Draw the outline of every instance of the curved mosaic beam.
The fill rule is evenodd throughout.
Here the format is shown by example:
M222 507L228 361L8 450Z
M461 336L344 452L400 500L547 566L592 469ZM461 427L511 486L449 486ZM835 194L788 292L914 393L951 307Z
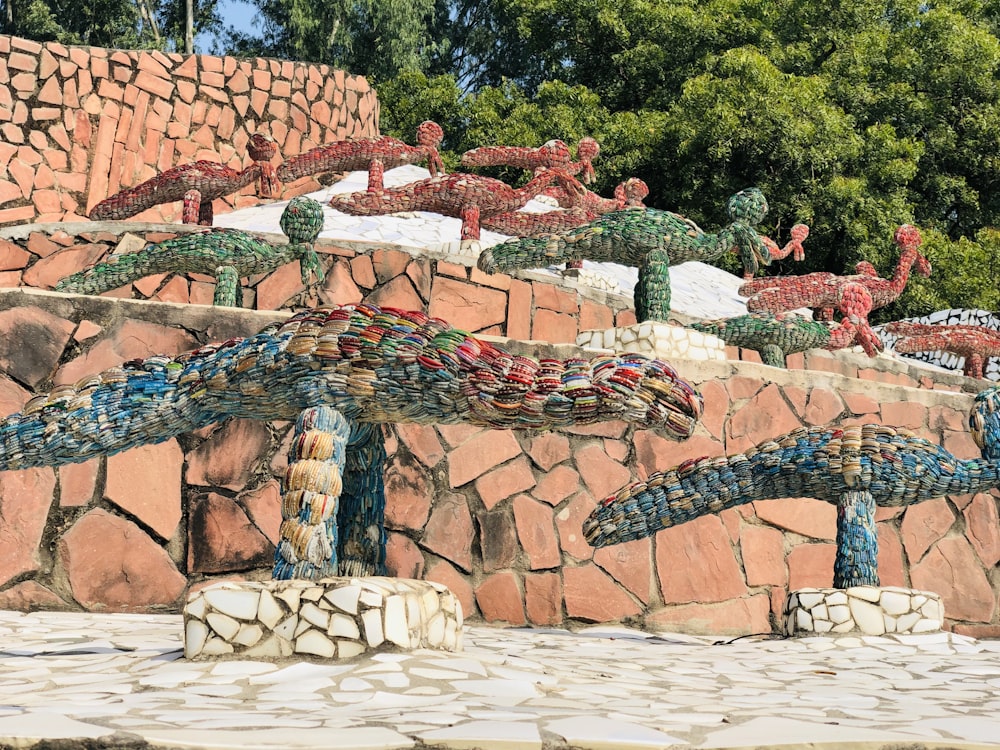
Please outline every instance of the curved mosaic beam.
M299 444L313 427L330 436L317 439L347 441L336 538L329 545L338 550L339 571L384 573L384 490L381 477L385 456L379 423L465 423L495 429L558 429L617 419L680 440L690 436L702 411L702 398L664 362L634 355L558 360L515 356L421 313L352 305L307 310L254 336L205 347L175 358L157 357L132 362L31 399L21 412L0 421L0 470L63 465L162 441L232 416L266 420L296 419L303 411L325 406L343 416L343 424L326 424L320 416L299 429L292 459L328 460L336 450L314 456ZM326 521L315 494L332 495L328 466L320 486L300 486L291 467L285 481L283 540L294 555L279 558L275 575L322 571L329 558L322 544L310 544L316 525ZM311 566L296 567L303 558Z
M355 140L339 141L318 147L299 155L286 159L277 169L277 177L286 183L302 177L325 172L338 172L364 170L369 172L368 190L382 190L384 170L426 160L432 177L445 172L438 149L443 139L443 130L437 123L427 120L418 126L416 134L417 146L411 146L398 139L387 136Z
M662 529L757 500L812 497L838 506L837 551L833 586L879 585L877 570L877 536L874 519L874 506L900 507L950 495L985 492L1000 486L1000 385L977 395L969 419L972 436L982 451L982 458L963 461L941 447L902 430L875 424L801 428L735 456L690 460L671 470L652 474L646 481L633 484L604 500L584 522L584 537L592 546L601 547L647 537Z
M766 217L768 206L763 193L758 188L747 188L729 199L727 210L732 223L716 234L705 233L693 222L679 214L655 209L628 209L607 214L584 226L564 233L521 238L487 248L481 253L478 264L481 271L492 273L584 260L613 262L638 267L638 281L635 288L636 317L641 322L649 320L667 321L670 313L670 289L669 266L689 261L711 261L729 252L738 252L746 270L751 275L772 259L762 237L753 227Z
M257 133L250 137L248 152L253 160L252 164L239 172L224 164L203 160L173 167L134 187L122 191L96 204L89 213L89 218L98 221L126 219L156 205L183 200L183 223L211 226L213 219L212 200L232 194L257 180L259 196L269 198L275 196L279 188L275 170L270 161L277 152L277 146L270 137Z
M199 273L217 277L217 281L213 304L223 306L237 306L239 298L239 279L260 273L266 273L294 260L299 260L303 284L309 284L313 275L319 283L324 275L313 245L323 227L323 207L316 201L305 196L291 199L280 219L281 229L289 239L289 245L272 245L240 230L221 229L185 234L141 249L135 252L116 255L90 268L60 280L55 287L57 291L86 294L99 294L154 274L176 272Z

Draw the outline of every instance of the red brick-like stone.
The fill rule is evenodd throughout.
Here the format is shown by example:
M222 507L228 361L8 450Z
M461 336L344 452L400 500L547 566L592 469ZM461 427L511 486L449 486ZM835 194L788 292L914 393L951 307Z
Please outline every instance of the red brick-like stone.
M324 304L339 305L357 303L362 300L363 294L352 278L350 271L350 265L345 261L341 260L334 264L327 274L323 285L320 290L319 295Z
M6 416L21 410L30 398L32 394L7 377L0 374L0 416Z
M835 420L843 412L844 404L836 393L826 389L817 388L810 391L808 401L804 416L805 422L811 425L825 425Z
M267 455L270 445L270 435L265 424L257 420L247 419L230 419L212 433L210 437L187 456L186 482L193 485L225 487L235 490L242 489Z
M609 576L593 564L588 564L578 567L563 568L564 599L567 617L594 622L610 622L637 615L641 612L641 607Z
M557 312L575 314L579 309L575 292L566 291L552 284L537 282L532 284L536 308L542 308Z
M581 331L588 330L606 330L614 326L614 315L612 310L606 305L599 304L585 299L580 302L579 327Z
M924 426L927 413L927 408L921 404L911 401L883 403L880 406L882 423L886 425L911 429L918 429Z
M431 480L423 466L409 458L405 460L398 455L389 460L385 473L386 508L385 513L386 522L391 528L408 529L419 531L427 521L430 512L432 488Z
M535 480L527 458L522 455L513 461L481 476L475 480L475 487L487 510L492 509L497 503L518 492L530 489L535 486Z
M460 423L458 424L442 424L437 426L437 430L449 448L453 448L463 444L471 439L471 438L484 432L484 428L469 424Z
M967 429L967 410L958 410L952 407L946 406L933 406L928 409L927 425L932 431L943 430L963 431Z
M479 530L478 536L483 563L483 568L485 572L514 567L518 557L519 547L513 520L509 511L505 510L496 510L476 513L476 520Z
M40 564L38 549L53 496L55 485L55 476L51 468L35 468L0 473L0 549L5 550L0 557L0 587L17 576L37 570Z
M602 498L616 492L632 480L631 472L619 463L608 457L599 445L591 444L577 450L574 456L577 468L592 496L596 498Z
M966 535L984 566L988 569L995 567L1000 560L1000 514L998 514L996 497L991 494L978 494L973 497L971 502L963 511L966 524Z
M534 463L543 471L548 472L553 466L566 460L570 457L571 451L568 438L563 434L556 432L546 432L531 439L529 445L528 453Z
M611 576L618 583L634 595L644 604L648 604L651 598L652 576L652 539L646 538L598 549L594 553L593 561Z
M429 550L449 560L468 573L472 570L471 548L474 532L471 514L464 496L454 493L445 493L435 500L430 517L425 526L423 535L420 540L420 544Z
M544 309L537 309L533 318L531 338L534 340L555 343L575 343L577 332L577 320L573 315L559 313Z
M903 549L899 535L894 525L887 523L878 523L877 527L878 539L878 550L877 565L881 586L907 586L904 570Z
M556 567L560 564L561 558L553 520L552 509L545 505L536 501L525 495L520 495L513 501L513 509L518 537L522 547L528 555L530 570L536 570Z
M980 458L982 455L981 449L976 445L967 429L958 432L947 430L943 431L942 436L942 447L956 456L961 459L967 459Z
M71 322L58 317L36 306L14 307L0 313L0 368L21 382L34 387L52 375L75 326Z
M0 610L27 611L44 610L46 611L71 609L70 605L53 592L35 581L29 580L18 584L0 593Z
M464 616L468 618L475 615L477 611L473 590L468 580L464 577L451 565L444 561L436 561L428 565L425 576L426 580L443 584L456 596L461 604Z
M652 430L637 430L634 434L634 442L637 468L647 476L656 471L663 472L674 468L685 461L708 456L714 457L724 455L723 444L713 439L698 435L680 443L664 438Z
M384 249L375 249L371 256L371 259L378 283L383 284L405 272L406 268L412 259L411 255L403 251Z
M194 499L190 506L188 530L188 573L219 573L270 567L273 562L274 546L250 520L244 510L233 500L214 493Z
M524 577L525 595L525 606L529 622L534 625L545 626L562 624L562 601L563 597L561 581L559 574L552 572L526 573Z
M517 339L529 339L531 334L532 302L532 287L530 283L512 278L508 296L507 327L506 333L509 337Z
M665 603L714 602L740 597L748 593L727 532L718 516L704 516L685 524L663 530L655 536L657 573Z
M163 539L168 540L174 535L182 515L180 485L183 454L175 439L160 444L140 446L107 458L107 476L105 494L109 500L144 523Z
M186 586L186 579L177 569L166 552L156 544L134 523L112 515L102 509L94 509L82 517L58 542L58 558L67 572L74 598L85 608L91 610L144 611L152 607L176 606Z
M476 588L475 593L476 600L483 617L488 622L500 622L512 625L525 625L527 622L524 611L524 602L520 589L517 575L511 571L503 571L492 575L487 578Z
M786 499L756 501L752 505L758 518L780 528L817 539L834 539L836 535L836 508L833 504L810 498L790 498Z
M59 501L60 507L76 507L89 505L94 499L100 465L100 459L95 458L81 463L66 464L58 468L59 482L60 486Z
M450 452L448 460L449 468L449 483L452 488L458 487L480 476L488 470L521 454L521 447L511 431L483 431L472 437Z
M301 272L298 262L293 262L282 266L271 273L257 285L257 309L264 310L279 310L290 298L304 290L306 286L302 283Z
M582 524L584 520L597 506L596 501L585 491L581 491L574 496L556 516L556 524L562 550L575 559L582 561L591 559L594 554L594 548L587 544L582 533Z
M758 394L765 384L763 380L759 378L740 375L735 375L725 382L725 386L732 400L738 400L751 398Z
M854 415L879 413L879 404L877 400L865 394L848 392L841 392L841 396L848 408Z
M387 539L386 548L386 565L389 575L395 577L417 579L421 578L424 568L424 557L414 542L403 534L390 532Z
M156 354L174 355L197 347L197 342L182 330L136 320L125 320L119 328L110 332L107 337L97 343L85 353L74 359L59 369L54 378L55 384L73 384L85 376L96 373L135 358L147 358Z
M747 403L732 415L727 426L727 452L731 454L743 451L759 443L779 436L799 426L799 421L782 396L779 387L770 383Z
M738 635L764 634L772 632L772 626L770 620L770 602L768 594L756 594L745 598L734 599L716 604L691 604L664 608L649 614L644 618L646 627L675 632L699 634Z
M502 291L480 287L464 282L444 277L434 278L429 314L433 317L439 317L460 328L475 332L493 325L505 323L507 295Z
M991 586L968 541L963 537L949 537L938 542L925 558L911 567L911 583L916 588L935 592L941 595L944 604L945 614L948 619L978 622L991 622L996 611L997 597Z
M57 281L69 275L92 265L108 250L105 246L98 244L86 244L63 250L41 259L25 271L24 278L25 285L44 289L53 289Z
M580 478L576 471L570 467L560 465L543 475L531 492L533 496L553 506L557 505L563 500L580 489Z
M740 546L748 586L774 585L783 587L787 584L788 576L785 564L784 535L779 531L768 527L747 525L742 528L740 534Z
M277 544L280 536L281 512L281 503L280 486L278 482L272 479L258 487L247 491L240 494L238 499L250 519L272 544Z
M445 452L433 426L429 425L399 423L396 427L397 434L413 455L427 467L432 468L438 464L444 456Z
M788 587L790 591L808 587L816 587L820 588L832 586L833 576L833 569L836 552L836 544L803 544L793 547L787 558L789 574L789 582Z
M720 382L710 381L699 385L697 389L704 399L704 412L700 423L715 439L722 440L724 433L724 425L728 414L730 399L728 392Z
M391 307L407 310L420 310L424 309L424 303L409 277L404 274L394 278L384 285L379 287L365 298L366 301L381 307ZM448 320L461 328L464 324L460 319L453 318Z
M904 548L911 564L920 560L930 547L947 533L954 522L955 518L945 499L940 498L907 507L900 526Z

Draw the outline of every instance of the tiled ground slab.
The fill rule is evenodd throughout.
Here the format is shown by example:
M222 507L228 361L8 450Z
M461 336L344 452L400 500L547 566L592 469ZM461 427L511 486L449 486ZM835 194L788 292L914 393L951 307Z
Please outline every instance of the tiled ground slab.
M739 641L672 635L655 636L622 628L595 628L575 634L559 630L468 628L464 654L421 651L408 654L383 654L336 664L292 661L276 664L255 661L187 662L181 657L180 616L0 613L0 742L30 747L44 740L134 738L161 747L266 748L343 747L366 748L438 747L525 748L557 747L606 748L805 746L811 743L866 747L900 743L909 747L1000 747L1000 644L946 634Z

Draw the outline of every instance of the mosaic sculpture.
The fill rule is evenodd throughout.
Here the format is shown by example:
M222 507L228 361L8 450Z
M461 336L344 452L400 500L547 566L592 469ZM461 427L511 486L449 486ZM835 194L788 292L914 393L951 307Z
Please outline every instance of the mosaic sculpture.
M730 345L752 350L759 353L764 364L784 369L787 355L815 348L825 348L830 344L832 336L831 326L823 322L814 321L795 314L751 313L747 315L726 319L691 322L689 328L714 335Z
M211 226L213 219L212 200L237 192L256 180L258 195L266 198L275 197L279 188L274 167L270 163L277 150L276 145L270 137L258 133L250 137L247 150L254 162L240 172L226 165L206 160L175 166L136 186L122 191L100 202L91 209L88 217L95 221L126 219L154 206L175 201L183 201L182 217L183 223Z
M943 351L952 353L964 359L963 374L968 377L984 378L984 365L987 358L1000 356L1000 332L986 327L966 325L936 325L905 321L891 322L884 327L886 331L900 337L894 344L895 351L907 354L911 353Z
M244 232L232 229L216 229L186 234L141 249L135 252L112 255L109 259L83 271L60 280L55 287L57 291L86 294L97 294L117 288L153 274L177 272L199 273L215 276L217 280L213 304L221 306L238 306L240 279L259 273L266 273L294 260L299 260L303 284L309 284L313 275L319 283L325 278L313 245L323 226L323 208L317 201L306 197L298 197L291 200L280 217L280 225L290 242L285 245L273 245Z
M572 193L559 186L550 186L544 189L541 194L554 198L563 210L555 210L542 213L523 211L506 212L482 219L481 226L492 231L512 236L527 237L550 233L561 233L588 223L606 213L632 207L645 207L642 201L650 192L644 181L637 178L631 178L615 188L615 199L606 199L582 187ZM566 267L582 267L582 261L573 261Z
M790 231L790 241L781 249L774 240L766 236L762 236L762 240L768 249L772 261L786 258L788 255L792 255L794 261L803 261L805 257L805 250L803 244L809 233L809 227L804 224L795 224ZM749 279L753 276L744 271L744 278Z
M433 121L425 121L417 128L416 137L417 146L411 146L400 140L386 136L365 139L338 141L315 148L303 154L286 159L277 169L277 177L284 182L319 173L367 170L369 174L368 190L383 190L383 175L385 170L426 160L432 177L445 172L438 149L443 138L443 129Z
M750 311L784 312L802 308L811 308L819 311L817 318L830 319L832 310L837 310L845 317L852 317L859 321L860 343L869 356L876 356L882 348L882 343L868 321L868 315L872 310L883 307L899 297L906 285L912 266L921 276L928 277L931 272L930 262L917 249L922 241L919 231L914 227L904 224L895 233L894 240L902 251L892 279L886 279L868 274L869 264L860 274L844 276L823 272L790 277L774 277L757 279L747 282L739 288L739 294L749 297L746 308Z
M680 215L655 209L628 209L607 214L585 226L565 233L515 239L483 250L478 262L479 269L488 273L505 272L516 269L541 267L578 260L607 261L638 267L638 281L635 288L636 317L641 322L652 320L667 321L670 310L670 287L669 266L689 261L711 261L731 251L738 252L747 272L753 274L771 259L769 250L753 226L761 222L768 211L766 199L758 188L748 188L733 196L726 207L732 223L716 234L705 233L695 223Z
M0 421L0 470L62 465L162 441L230 417L276 420L298 419L284 483L281 534L274 571L275 577L320 577L331 574L384 574L385 551L382 423L463 423L495 429L557 429L619 419L677 440L689 437L702 411L701 397L664 362L634 355L538 360L508 353L424 314L358 305L307 310L254 336L206 346L175 358L157 357L133 361L30 400L21 412Z
M1000 332L1000 312L977 309L943 309L920 317L906 319L912 322L934 325L961 325L987 329L994 332ZM908 353L904 355L906 359L925 362L948 369L956 369L963 368L963 363L959 357L949 351L933 351ZM983 364L983 379L1000 381L1000 356L987 356ZM887 348L893 349L896 335L887 331L883 326L877 329Z
M555 168L571 175L581 174L582 181L586 184L591 184L595 177L592 161L600 152L599 144L592 138L584 137L579 142L577 150L578 162L573 162L571 153L566 143L560 140L551 140L537 148L505 146L492 146L476 148L465 152L461 158L461 165L467 167L510 166L533 171L548 168Z
M584 522L584 536L592 546L601 547L647 537L660 530L757 500L810 497L837 504L837 549L834 570L834 587L841 588L864 585L878 586L877 561L878 542L874 516L875 506L901 507L949 495L985 492L1000 486L1000 386L982 392L976 397L969 419L972 436L984 455L980 459L961 460L940 446L901 430L875 424L800 428L739 455L691 460L669 471L653 473L645 482L634 483L603 501Z
M480 218L513 211L521 207L539 193L542 188L558 180L569 191L577 190L580 183L560 170L545 170L520 188L514 189L502 181L477 175L456 173L416 181L403 186L376 191L361 191L333 196L329 205L335 209L349 214L370 216L413 211L427 211L462 219L461 240L480 239Z

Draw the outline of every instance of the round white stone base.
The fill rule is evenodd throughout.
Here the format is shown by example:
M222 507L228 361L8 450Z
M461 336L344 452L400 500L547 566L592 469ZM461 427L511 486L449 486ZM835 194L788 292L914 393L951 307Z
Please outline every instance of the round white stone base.
M280 659L301 656L344 659L375 651L429 648L451 651L461 651L462 610L459 600L443 585L428 581L379 577L343 577L312 581L226 582L212 585L191 594L183 612L185 656L192 659L232 655L262 659Z
M791 592L785 602L783 617L783 631L788 636L810 634L859 632L870 635L881 635L887 633L924 633L940 631L944 621L944 611L940 596L935 593L897 587L858 586L845 589L823 588L807 588Z

